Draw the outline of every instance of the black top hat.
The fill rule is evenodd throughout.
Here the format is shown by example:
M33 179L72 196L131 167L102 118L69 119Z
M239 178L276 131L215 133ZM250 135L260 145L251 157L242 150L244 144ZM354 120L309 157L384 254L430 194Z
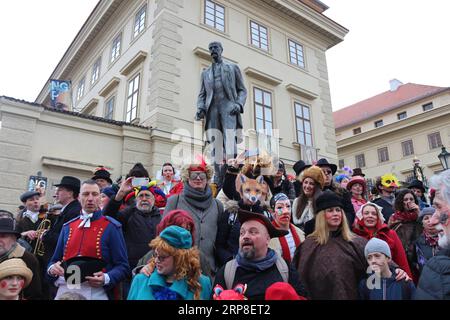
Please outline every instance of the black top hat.
M80 281L83 282L87 281L86 276L93 276L93 274L97 272L102 271L102 269L106 267L106 261L92 257L78 256L80 257L75 257L63 262L62 266L64 269L64 276L67 282L70 277L74 275L74 272L80 270L81 274L80 275Z
M262 222L266 227L271 238L281 237L286 235L289 233L287 230L277 229L264 214L260 214L240 209L238 211L238 218L241 225L245 222L251 220L258 220Z
M295 172L297 177L303 170L304 170L310 167L311 167L311 165L307 165L303 160L299 160L294 164L293 169Z
M422 190L423 193L427 192L426 191L422 181L418 180L419 179L415 179L413 180L412 180L410 184L409 184L407 188L409 189L413 188L417 188Z
M64 176L59 184L55 184L56 187L62 186L72 190L77 193L81 192L80 191L81 182L78 178L70 176Z
M7 218L0 218L0 233L7 234L12 234L16 235L17 239L21 237L21 234L18 228L20 228L19 227L15 219Z
M107 181L108 181L109 184L111 184L113 183L110 177L111 176L110 172L109 172L105 169L99 169L101 170L97 170L94 174L94 177L92 177L92 180L103 179Z
M337 165L329 163L327 159L323 158L322 158L317 161L316 166L323 167L321 166L326 166L330 167L332 171L332 175L334 175L336 173L337 169Z
M28 191L24 193L20 196L20 198L21 202L25 203L28 199L37 195L38 195L39 197L40 193L36 191Z
M316 208L315 212L316 214L326 209L335 207L339 207L343 208L342 198L339 196L334 192L330 190L325 190L327 191L322 192L320 196L317 197L316 202Z
M354 167L352 176L360 176L365 177L365 174L363 173L361 168L355 168Z

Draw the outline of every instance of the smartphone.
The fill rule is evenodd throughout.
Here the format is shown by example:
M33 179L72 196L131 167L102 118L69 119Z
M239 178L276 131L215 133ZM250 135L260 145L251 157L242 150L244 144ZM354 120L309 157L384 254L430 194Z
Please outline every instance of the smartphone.
M132 181L132 186L134 187L147 186L149 183L149 178L141 177L143 178L133 178Z

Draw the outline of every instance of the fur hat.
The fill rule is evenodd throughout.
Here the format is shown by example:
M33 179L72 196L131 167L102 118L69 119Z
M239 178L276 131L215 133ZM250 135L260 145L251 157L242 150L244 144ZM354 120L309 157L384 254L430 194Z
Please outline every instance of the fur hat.
M311 166L303 171L301 182L303 182L305 178L310 178L312 179L320 185L320 186L322 190L325 184L325 176L323 172L320 167L316 166Z
M24 287L27 287L31 282L33 277L33 273L27 266L23 260L19 258L13 258L6 260L0 264L0 279L3 279L7 277L16 275L21 276L25 279L25 283Z
M366 245L364 251L365 257L367 258L369 254L377 252L382 253L387 256L387 257L392 258L391 253L388 243L380 239L374 237L369 240Z
M127 175L127 179L129 177L150 177L148 172L141 163L136 163Z
M327 190L323 192L318 197L316 200L316 208L315 212L316 214L320 212L321 211L328 209L328 208L337 207L343 208L342 200L343 199L334 192L330 190Z

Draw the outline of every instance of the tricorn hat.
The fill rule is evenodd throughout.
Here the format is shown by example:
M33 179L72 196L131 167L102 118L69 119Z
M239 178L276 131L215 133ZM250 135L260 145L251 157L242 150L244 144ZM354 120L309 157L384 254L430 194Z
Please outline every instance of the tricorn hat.
M283 236L287 235L289 232L286 230L284 230L276 228L264 214L256 213L245 210L239 209L238 212L238 218L241 225L247 221L251 220L255 220L258 221L263 224L266 228L269 234L270 238L282 237Z

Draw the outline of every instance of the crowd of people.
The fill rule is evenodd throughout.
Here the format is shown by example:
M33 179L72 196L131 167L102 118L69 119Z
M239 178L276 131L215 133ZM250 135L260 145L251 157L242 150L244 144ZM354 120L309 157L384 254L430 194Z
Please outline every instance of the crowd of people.
M92 179L84 181L72 176L65 176L55 185L54 202L48 203L41 189L24 192L18 200L22 203L16 214L0 209L0 300L221 300L225 299L272 300L318 300L341 299L383 300L450 299L450 169L431 177L429 190L418 179L402 186L393 174L387 173L378 178L374 190L368 190L365 176L360 168L351 169L352 175L338 174L338 167L326 159L320 159L311 165L299 160L293 167L295 175L288 174L282 160L269 176L266 171L273 164L262 157L251 160L240 156L225 164L221 189L212 185L214 170L202 158L177 170L169 161L163 164L157 179L153 179L141 163L136 163L123 179L113 182L110 172L104 167L96 168Z

